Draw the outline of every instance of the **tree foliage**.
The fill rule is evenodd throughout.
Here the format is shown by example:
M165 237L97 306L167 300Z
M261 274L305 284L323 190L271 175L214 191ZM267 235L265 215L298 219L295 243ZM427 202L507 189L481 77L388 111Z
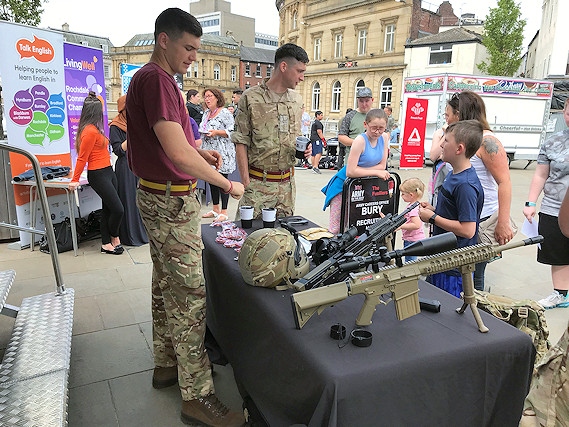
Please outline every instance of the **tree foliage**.
M484 24L483 44L488 51L490 57L488 62L483 61L477 66L481 71L490 75L511 76L516 72L522 60L521 55L523 44L523 34L526 23L526 20L521 18L521 12L520 5L515 3L514 0L498 0L496 8L491 8Z
M37 26L41 20L41 14L43 13L42 4L42 0L0 0L0 20L3 20L18 23L34 26Z

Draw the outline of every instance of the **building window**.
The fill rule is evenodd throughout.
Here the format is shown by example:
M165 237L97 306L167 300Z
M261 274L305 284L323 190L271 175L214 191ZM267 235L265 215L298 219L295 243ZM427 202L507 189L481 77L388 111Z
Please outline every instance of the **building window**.
M261 64L258 63L256 67L256 76L257 78L261 78L262 77Z
M385 26L385 33L384 48L384 52L392 52L394 49L395 26L394 24L390 24Z
M380 101L380 108L383 108L391 104L392 92L393 88L391 79L387 78L383 82L381 86Z
M104 65L104 76L105 78L109 78L110 76L110 66L108 65Z
M237 67L235 66L231 66L231 81L234 82L236 81Z
M320 86L318 82L315 82L312 88L312 102L311 109L312 111L316 111L320 109Z
M321 38L315 38L314 41L314 61L319 61L321 58L321 42L322 42Z
M448 64L452 62L452 44L443 44L430 47L430 52L429 63L430 65L437 64Z
M250 64L247 62L245 65L245 76L249 77L250 75Z
M220 20L217 18L213 19L204 20L200 21L200 23L202 27L219 26L220 24Z
M271 77L272 73L272 65L267 65L266 72L266 77L269 78Z
M294 11L292 15L292 29L295 30L297 29L298 19L298 15L297 11Z
M339 59L342 55L342 49L343 35L340 33L336 33L334 39L334 57Z
M250 83L248 80L245 85L245 89L251 88L250 87Z
M367 44L367 29L360 29L358 33L358 55L364 55L366 54Z
M333 84L332 91L332 100L331 111L336 112L340 111L341 91L341 84L338 80Z
M365 87L365 82L363 79L359 79L355 86L354 92L354 96L353 107L355 110L357 107L357 90L362 87Z
M100 45L103 52L104 53L106 53L104 54L108 53L108 45L104 44L102 44Z
M193 76L194 78L198 78L199 76L199 67L198 62L194 62L193 65Z
M214 74L214 80L220 80L220 65L216 63L214 66L213 72Z

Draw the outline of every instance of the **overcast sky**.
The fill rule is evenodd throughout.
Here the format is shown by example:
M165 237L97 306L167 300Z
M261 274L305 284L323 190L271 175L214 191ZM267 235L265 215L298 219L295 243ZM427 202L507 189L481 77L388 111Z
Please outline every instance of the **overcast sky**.
M135 34L153 32L154 21L159 13L167 7L178 7L188 11L189 1L172 0L167 3L155 2L144 2L129 0L101 0L91 1L77 0L73 1L65 0L51 0L43 4L44 11L40 27L48 27L60 29L63 23L69 24L71 31L100 36L107 36L115 46L122 46ZM256 31L269 34L278 35L279 19L274 0L231 0L231 12L238 14L252 17L256 19ZM539 27L541 19L541 8L542 0L514 0L521 5L522 15L527 21L524 45L532 39ZM472 1L450 0L457 16L463 13L474 13L478 19L483 19L489 13L489 7L497 7L497 0L480 0ZM430 3L424 2L424 7L434 11L440 2L435 0Z

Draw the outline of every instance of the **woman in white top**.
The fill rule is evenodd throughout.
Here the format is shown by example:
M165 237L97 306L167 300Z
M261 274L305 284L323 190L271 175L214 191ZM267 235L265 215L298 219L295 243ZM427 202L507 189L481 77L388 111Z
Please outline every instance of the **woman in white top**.
M487 219L497 211L498 217L494 235L499 244L503 245L513 239L514 234L510 224L510 207L512 191L507 154L502 144L495 136L491 130L486 118L486 113L484 101L478 94L468 91L464 91L459 94L459 112L460 120L474 119L479 121L484 129L484 135L482 143L478 151L470 160L472 165L475 169L484 191L484 203L480 223ZM484 290L484 273L487 263L478 263L474 276L475 289Z

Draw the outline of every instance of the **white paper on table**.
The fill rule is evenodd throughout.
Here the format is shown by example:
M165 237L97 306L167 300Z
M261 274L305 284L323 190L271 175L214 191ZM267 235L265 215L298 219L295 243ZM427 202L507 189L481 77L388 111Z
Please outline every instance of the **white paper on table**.
M534 217L531 223L526 219L528 218L525 219L522 225L521 232L529 238L534 237L538 235L538 219ZM539 249L541 249L541 244L538 244Z

